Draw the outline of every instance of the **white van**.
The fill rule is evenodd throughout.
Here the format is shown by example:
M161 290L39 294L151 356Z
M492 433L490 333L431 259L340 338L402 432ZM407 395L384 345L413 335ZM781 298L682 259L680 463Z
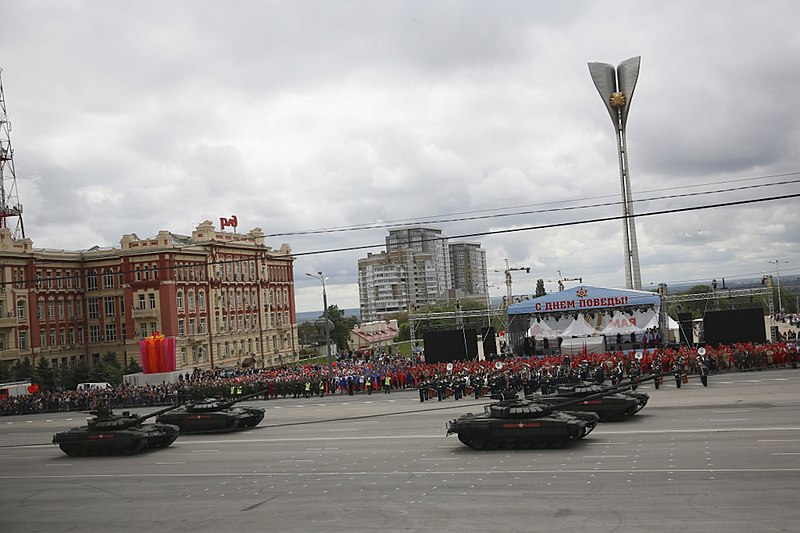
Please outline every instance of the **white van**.
M82 383L78 384L77 389L78 391L84 390L109 389L113 388L110 383L106 382L91 382L87 383Z

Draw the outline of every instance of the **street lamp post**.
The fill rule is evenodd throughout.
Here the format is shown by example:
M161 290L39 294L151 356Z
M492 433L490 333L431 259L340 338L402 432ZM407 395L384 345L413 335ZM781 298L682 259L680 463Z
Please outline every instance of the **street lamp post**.
M776 277L778 296L778 313L782 314L783 310L781 298L780 275L779 266L781 261L777 259L775 260L769 260L769 263L775 264L776 272ZM783 263L788 263L788 261L783 261Z
M321 281L323 292L323 306L324 304L323 316L325 323L326 346L328 366L329 368L330 377L333 378L333 370L330 337L330 332L328 314L328 307L325 283L326 277L324 277L322 272L317 272L317 274L306 273L307 276L313 277Z

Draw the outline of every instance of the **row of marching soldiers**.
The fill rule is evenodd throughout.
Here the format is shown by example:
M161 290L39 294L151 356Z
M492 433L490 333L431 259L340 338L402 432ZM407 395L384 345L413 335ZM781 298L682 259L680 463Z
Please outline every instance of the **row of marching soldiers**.
M476 399L482 396L499 397L501 392L508 389L514 392L523 392L526 397L536 393L545 394L556 393L559 385L587 382L601 384L608 382L613 386L628 380L633 381L643 376L642 366L637 358L621 359L615 363L611 361L603 361L592 365L585 358L575 367L571 366L568 357L563 364L549 365L538 367L526 364L524 369L513 371L501 366L493 371L482 368L472 373L467 371L440 373L430 378L425 379L418 384L419 397L421 402L434 399L441 401L451 397L455 400L474 395ZM712 369L712 362L706 357L699 355L689 364L683 355L669 362L662 361L661 356L656 356L646 370L648 374L672 373L678 387L687 382L690 371L700 376L703 386L708 386L708 376ZM655 389L659 389L663 381L663 376L654 380Z

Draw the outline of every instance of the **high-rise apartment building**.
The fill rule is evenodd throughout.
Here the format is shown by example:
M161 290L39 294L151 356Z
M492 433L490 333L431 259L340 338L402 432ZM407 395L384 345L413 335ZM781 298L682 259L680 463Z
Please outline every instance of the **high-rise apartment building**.
M409 250L415 253L427 253L431 255L437 285L436 290L437 295L445 292L451 288L451 282L450 261L448 245L448 237L444 236L440 229L418 226L391 230L386 238L386 252L397 250Z
M475 243L448 243L448 239L439 229L424 227L410 227L390 231L386 241L386 251L358 260L358 276L361 318L366 321L382 320L395 313L426 304L452 300L455 295L481 295L484 299L487 290L486 281L485 252ZM455 252L456 262L450 252Z
M13 240L9 229L0 229L0 362L28 358L33 365L44 357L55 367L82 361L94 364L107 354L113 354L121 365L140 360L138 342L156 332L176 339L178 369L275 365L297 360L297 336L292 255L287 243L275 250L265 245L263 233L258 227L245 234L216 231L211 220L198 225L190 237L161 230L155 238L141 239L132 234L122 236L119 248L94 248L84 251L34 249L31 239Z
M486 254L479 243L455 242L449 244L449 248L452 280L451 285L457 291L470 295L486 295L488 291L488 285L486 267Z

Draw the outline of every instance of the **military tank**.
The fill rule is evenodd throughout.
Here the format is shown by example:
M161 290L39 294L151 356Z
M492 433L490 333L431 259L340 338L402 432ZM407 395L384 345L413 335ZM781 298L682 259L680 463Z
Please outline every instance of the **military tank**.
M109 407L100 407L93 413L95 416L87 420L87 425L56 433L52 440L63 452L72 457L99 455L134 455L148 448L162 448L170 446L179 436L179 427L162 423L144 424L147 419L161 415L180 406L171 406L141 417L126 411L121 414L114 414Z
M568 410L575 411L594 412L599 416L601 422L614 421L622 421L632 416L645 407L649 399L649 394L630 390L631 384L623 384L618 386L606 387L593 383L586 382L577 384L558 386L554 394L540 396L539 399L551 405L557 405L571 399L582 398L583 400L568 406ZM590 396L594 396L604 392L608 392L606 396L595 397L591 399L583 399Z
M586 436L595 428L600 419L599 413L577 408L580 403L586 406L594 404L588 403L615 394L620 390L630 387L631 383L608 388L585 395L568 398L561 398L556 401L540 396L521 399L509 391L504 391L500 401L484 406L484 413L476 414L468 413L447 423L447 436L455 432L462 443L476 450L504 448L561 448ZM651 376L646 378L638 378L635 383L639 383L655 377Z
M170 412L158 415L157 422L178 426L181 433L209 433L228 432L256 427L262 421L265 415L265 408L241 406L235 406L237 403L256 396L266 394L263 390L231 400L225 400L218 398L207 398L201 401L189 402Z
M561 448L571 442L582 439L592 431L600 420L596 413L558 410L551 405L529 398L522 399L506 396L506 399L484 406L484 413L476 414L468 413L449 422L447 426L447 436L455 432L462 443L476 450L506 448Z

